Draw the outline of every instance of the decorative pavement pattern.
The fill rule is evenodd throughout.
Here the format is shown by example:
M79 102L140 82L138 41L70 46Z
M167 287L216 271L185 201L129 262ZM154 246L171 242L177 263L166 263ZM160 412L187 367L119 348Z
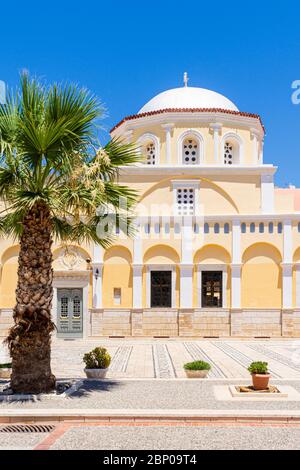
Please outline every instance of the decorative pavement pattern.
M228 339L220 340L167 338L142 338L134 339L100 338L96 339L69 341L54 339L52 347L52 367L56 376L62 379L84 377L84 365L82 359L84 354L97 346L102 346L107 348L112 357L112 360L107 377L114 379L181 379L186 377L183 366L186 362L202 359L210 363L212 368L209 374L209 379L237 379L249 377L248 366L253 360L263 360L269 362L269 368L274 379L300 379L300 341L296 339L268 340L236 340ZM4 347L0 344L0 362L6 362Z

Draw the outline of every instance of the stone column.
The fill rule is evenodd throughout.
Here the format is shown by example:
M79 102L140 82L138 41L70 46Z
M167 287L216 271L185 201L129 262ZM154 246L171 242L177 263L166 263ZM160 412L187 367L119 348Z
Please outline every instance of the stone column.
M222 124L218 123L212 123L210 126L210 130L211 128L213 132L214 146L214 161L216 164L220 163L219 147L220 145L220 137L219 135L222 128Z
M193 217L187 216L183 218L182 227L181 250L180 278L180 308L193 308Z
M174 124L170 123L166 124L163 124L162 127L165 131L166 147L165 163L168 165L171 165L171 133L174 126Z

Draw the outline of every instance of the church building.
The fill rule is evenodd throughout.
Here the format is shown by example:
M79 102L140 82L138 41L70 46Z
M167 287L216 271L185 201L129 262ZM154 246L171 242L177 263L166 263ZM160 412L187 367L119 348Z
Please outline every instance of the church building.
M134 236L127 236L117 229L113 243L106 251L97 245L54 246L54 283L53 316L59 338L118 337L300 337L300 190L293 187L279 188L274 185L275 165L264 163L263 152L265 130L259 115L241 111L231 100L214 91L190 86L185 73L184 86L162 92L146 103L136 114L125 117L111 129L111 137L138 144L142 157L142 163L120 169L119 182L137 190L139 196L134 216L135 227ZM18 245L10 240L0 240L1 277L0 282L0 336L5 336L12 321L17 274Z

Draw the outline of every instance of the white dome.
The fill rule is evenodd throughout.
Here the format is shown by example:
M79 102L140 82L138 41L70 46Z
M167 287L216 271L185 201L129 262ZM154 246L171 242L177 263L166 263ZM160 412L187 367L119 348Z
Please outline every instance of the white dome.
M176 88L165 91L155 96L149 101L139 110L138 114L160 110L167 109L177 109L188 108L192 109L199 108L216 108L234 111L238 111L238 109L232 101L220 94L210 90L194 87L179 87L181 88Z

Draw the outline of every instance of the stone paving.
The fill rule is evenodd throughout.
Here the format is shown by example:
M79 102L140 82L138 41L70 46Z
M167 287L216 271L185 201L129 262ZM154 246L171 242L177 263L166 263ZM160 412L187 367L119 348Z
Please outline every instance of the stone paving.
M97 346L103 346L108 349L112 357L108 378L167 378L172 379L185 377L183 364L197 359L202 359L213 365L209 375L210 379L235 378L248 378L247 366L254 360L262 360L267 361L273 378L300 379L300 340L289 339L275 340L239 340L173 339L154 339L150 338L132 339L116 339L100 338L96 340L74 340L76 341L54 339L52 351L52 365L55 375L59 378L71 378L84 377L82 357L84 353ZM0 360L5 358L4 348L0 346Z

